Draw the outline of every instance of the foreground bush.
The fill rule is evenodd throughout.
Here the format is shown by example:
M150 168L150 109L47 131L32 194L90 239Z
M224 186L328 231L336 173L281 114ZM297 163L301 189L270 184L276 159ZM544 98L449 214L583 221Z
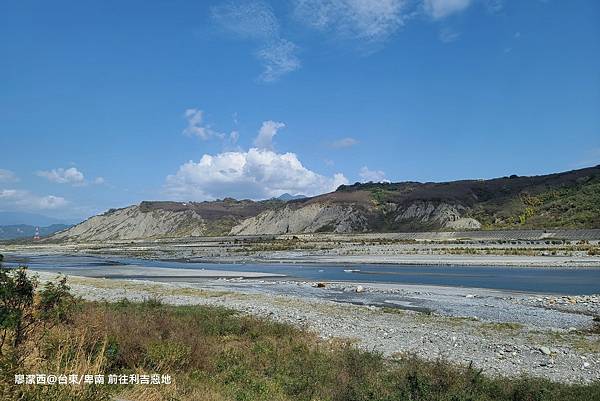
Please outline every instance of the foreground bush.
M17 269L6 269L0 265L0 399L4 400L15 399L42 399L31 395L23 393L22 389L12 385L16 374L23 372L25 368L32 365L37 367L41 366L44 359L39 353L40 347L56 326L67 323L75 304L75 300L70 293L64 277L55 282L47 282L39 291L37 278L28 275L25 266ZM0 254L0 264L3 258Z

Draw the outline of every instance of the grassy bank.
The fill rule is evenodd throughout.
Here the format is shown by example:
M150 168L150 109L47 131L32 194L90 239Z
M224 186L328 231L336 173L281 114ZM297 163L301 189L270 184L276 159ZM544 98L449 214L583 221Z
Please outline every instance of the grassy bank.
M358 350L345 342L325 342L310 333L285 325L238 314L231 310L212 307L172 307L151 299L143 303L78 303L70 319L49 329L38 344L27 344L28 355L17 370L40 373L162 373L173 375L173 384L156 386L141 385L29 386L11 386L13 371L3 370L3 399L40 400L108 400L115 396L130 400L503 400L600 400L600 382L593 385L561 385L542 380L524 378L516 380L490 378L471 368L452 366L442 361L431 363L407 357L387 361L379 355Z

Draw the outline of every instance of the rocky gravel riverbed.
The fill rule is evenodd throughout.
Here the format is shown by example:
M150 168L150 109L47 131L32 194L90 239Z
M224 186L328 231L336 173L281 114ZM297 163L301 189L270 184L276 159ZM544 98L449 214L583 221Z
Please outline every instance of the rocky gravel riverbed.
M531 296L523 293L490 289L379 283L319 282L284 280L247 280L235 278L223 278L215 281L203 283L202 287L225 291L232 290L243 293L262 294L268 296L279 295L292 296L303 299L314 299L331 301L339 303L389 308L412 311L449 317L500 323L508 322L542 330L582 330L594 325L594 314L582 314L576 310L557 310L530 303Z
M330 234L267 235L263 236L192 237L188 238L123 241L70 242L54 243L49 241L3 244L0 250L6 253L37 253L114 255L152 260L178 260L223 263L320 263L429 265L563 267L575 268L600 266L600 230L572 231L552 234L539 231L475 232L458 233L446 232L422 233L353 234L338 235Z
M553 309L566 312L586 314L592 316L600 316L600 296L596 295L590 295L588 296L537 296L528 298L528 302L536 306L549 309Z
M165 303L177 305L204 305L223 306L254 315L300 326L316 332L325 339L338 338L346 339L365 349L380 352L391 358L401 358L410 353L429 360L443 358L455 363L470 364L490 375L518 376L524 374L565 382L588 382L600 380L600 339L593 316L578 310L548 308L549 299L529 295L490 290L426 286L395 286L371 284L326 283L233 279L208 279L202 283L163 283L129 280L116 280L70 277L73 292L89 300L117 301L124 298L135 301L158 297ZM54 273L40 272L40 279L45 280L55 277ZM596 304L597 296L591 296L580 304Z

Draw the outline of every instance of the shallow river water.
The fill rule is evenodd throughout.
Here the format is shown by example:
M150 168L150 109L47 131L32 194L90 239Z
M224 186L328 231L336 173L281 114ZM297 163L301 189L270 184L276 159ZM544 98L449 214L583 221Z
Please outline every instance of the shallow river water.
M580 295L600 293L600 268L528 268L493 266L445 266L370 264L287 264L275 263L269 264L189 263L177 261L163 261L100 256L62 255L6 255L5 265L14 266L25 263L31 270L47 271L92 277L149 279L159 281L201 281L207 279L179 274L176 278L166 275L144 275L144 267L245 272L259 272L285 275L287 279L319 281L340 281L370 283L414 284L496 289L529 292ZM141 273L130 273L138 267Z

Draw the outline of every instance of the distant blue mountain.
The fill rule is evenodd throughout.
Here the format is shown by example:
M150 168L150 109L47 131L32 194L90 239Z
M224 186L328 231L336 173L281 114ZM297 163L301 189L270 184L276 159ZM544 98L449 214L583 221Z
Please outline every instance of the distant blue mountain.
M68 221L64 219L58 219L38 214L23 212L12 212L0 211L0 225L27 225L44 227L56 224L68 224L77 223L74 221Z
M33 238L36 232L36 226L19 224L21 225L6 225L0 226L0 240L7 240L23 238ZM39 227L39 234L43 237L48 236L56 232L64 230L72 226L69 225L58 224L54 224L46 227Z

